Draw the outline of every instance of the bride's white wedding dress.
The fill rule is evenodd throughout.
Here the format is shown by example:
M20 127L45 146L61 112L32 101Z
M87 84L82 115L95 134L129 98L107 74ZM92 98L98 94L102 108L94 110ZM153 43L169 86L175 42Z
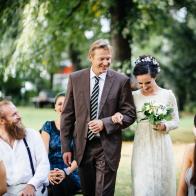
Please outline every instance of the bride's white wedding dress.
M132 166L132 195L137 196L176 196L176 175L174 165L174 161L171 138L168 132L173 129L177 128L179 122L178 111L175 97L171 90L168 90L160 88L155 95L149 96L144 96L139 89L133 93L134 101L136 106L137 114L137 128L135 132L134 145L133 143ZM173 120L165 122L167 132L159 132L152 129L152 125L146 120L140 120L145 117L142 112L140 112L145 102L153 102L164 105L172 107L174 109L173 114Z

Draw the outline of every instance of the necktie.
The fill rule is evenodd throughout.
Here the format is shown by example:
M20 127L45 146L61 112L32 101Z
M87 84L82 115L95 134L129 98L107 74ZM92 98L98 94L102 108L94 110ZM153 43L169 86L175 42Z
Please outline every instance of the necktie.
M93 88L92 94L90 100L90 119L92 120L96 119L97 115L98 108L98 104L99 88L99 81L100 77L95 76L95 84ZM93 138L95 135L89 128L87 136L88 138L88 140L94 139Z

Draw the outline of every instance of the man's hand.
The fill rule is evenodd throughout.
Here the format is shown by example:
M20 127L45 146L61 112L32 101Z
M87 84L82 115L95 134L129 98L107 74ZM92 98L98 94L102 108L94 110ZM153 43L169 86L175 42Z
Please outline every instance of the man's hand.
M98 119L94 120L93 120L88 123L89 128L92 132L96 134L97 133L98 133L103 130L104 127L103 122L102 120L96 120Z
M19 196L35 196L35 191L36 191L34 186L30 184L27 184L23 190L19 193Z
M66 152L63 154L63 158L64 162L67 166L71 166L71 162L72 158L71 160L72 156L72 153L70 152Z

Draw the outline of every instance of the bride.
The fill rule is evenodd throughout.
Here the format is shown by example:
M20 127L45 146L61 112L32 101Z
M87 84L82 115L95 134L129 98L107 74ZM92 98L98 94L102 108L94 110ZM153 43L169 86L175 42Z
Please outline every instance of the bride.
M176 181L171 138L169 134L170 130L177 128L179 121L176 99L172 91L161 88L157 85L156 80L157 76L160 71L159 63L157 61L154 57L145 55L140 57L136 60L133 72L135 76L140 89L133 92L134 100L137 112L137 129L136 129L133 147L132 162L131 171L132 169L132 195L137 196L176 196ZM168 106L173 108L172 117L171 121L163 121L155 126L151 124L148 120L143 120L145 117L144 113L140 112L145 103L151 102L161 105ZM111 119L115 123L123 123L123 116L119 113L114 114Z

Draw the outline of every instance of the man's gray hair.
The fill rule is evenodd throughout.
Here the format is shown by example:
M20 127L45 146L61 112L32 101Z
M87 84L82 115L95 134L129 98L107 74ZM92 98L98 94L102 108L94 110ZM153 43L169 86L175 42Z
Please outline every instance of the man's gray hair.
M88 56L91 56L93 53L95 49L100 49L101 48L112 51L112 47L107 39L100 39L98 40L97 40L91 44L88 54Z

